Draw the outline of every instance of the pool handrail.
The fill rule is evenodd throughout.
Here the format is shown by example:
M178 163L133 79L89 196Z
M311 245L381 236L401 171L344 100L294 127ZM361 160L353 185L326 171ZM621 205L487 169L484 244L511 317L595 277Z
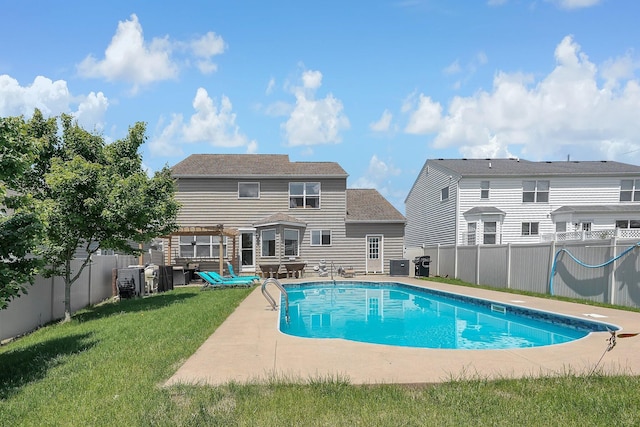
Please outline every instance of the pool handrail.
M284 288L281 284L276 278L271 277L266 279L263 283L261 287L261 291L263 295L271 305L273 310L277 310L277 304L274 299L269 293L266 289L266 286L270 283L274 283L276 286L284 296L285 300L285 315L287 323L289 322L289 303L288 294Z

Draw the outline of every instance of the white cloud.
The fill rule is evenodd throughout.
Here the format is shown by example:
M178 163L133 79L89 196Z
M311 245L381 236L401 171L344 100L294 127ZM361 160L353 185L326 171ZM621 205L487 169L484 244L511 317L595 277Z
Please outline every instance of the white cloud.
M314 90L320 87L322 83L322 73L319 71L314 71L311 70L303 72L302 77L304 88Z
M226 44L221 36L216 35L214 32L208 32L207 34L191 42L190 46L193 53L198 59L195 63L202 74L210 74L217 71L217 65L211 59L213 56L223 54L226 48Z
M274 78L271 78L268 83L265 92L266 95L270 95L273 91L275 87L276 83Z
M385 132L389 131L392 119L392 113L385 109L385 110L379 120L370 124L369 126L372 131L377 132Z
M258 143L254 140L253 140L247 144L247 148L246 153L249 154L254 154L258 152Z
M20 115L31 116L35 108L40 109L45 116L57 115L64 112L70 112L70 105L73 99L68 89L66 81L62 80L53 81L43 76L37 76L31 85L22 87L17 80L8 75L0 75L0 115L5 116L15 116Z
M119 23L115 34L112 39L110 45L106 48L104 59L98 60L91 55L87 56L78 66L78 71L81 76L92 78L104 78L109 81L125 81L134 85L134 93L140 86L159 81L175 78L178 74L178 67L171 59L172 46L167 37L161 38L155 38L149 43L144 40L142 28L136 15L132 14L130 20Z
M34 109L38 108L45 117L57 116L63 113L72 114L81 126L88 130L102 130L104 126L104 116L109 105L107 97L101 92L92 92L87 95L73 96L68 89L66 81L62 80L53 81L43 76L37 76L31 84L26 86L21 86L17 80L8 75L0 75L0 116L17 116L22 115L29 118L33 113Z
M286 123L280 124L285 134L287 145L292 146L300 146L333 143L341 142L341 131L348 129L350 125L348 118L344 115L342 102L331 94L321 99L315 99L315 92L321 86L322 74L318 71L305 71L302 76L302 86L294 87L293 92L296 98L296 103Z
M167 156L181 153L180 143L193 143L204 142L216 147L235 147L248 146L248 150L257 150L257 143L248 139L244 134L240 133L239 126L235 123L236 114L232 112L232 104L228 97L222 95L219 107L204 88L198 88L192 104L195 111L186 124L181 114L174 115L170 123L165 127L159 126L160 130L159 136L153 138L150 144L150 149L154 155L160 155Z
M572 37L567 36L558 45L555 51L556 67L546 76L536 82L531 75L500 72L496 73L491 91L480 91L469 97L456 97L451 101L445 114L439 117L440 105L421 93L418 106L413 104L406 133L435 134L432 144L434 148L456 147L466 157L482 157L520 152L518 156L535 160L564 158L569 153L573 158L594 159L613 159L618 156L621 161L630 161L621 154L640 149L637 137L640 132L640 122L637 118L640 110L640 83L633 73L638 69L638 62L626 57L606 63L601 72L605 78L604 84L600 84L598 67L590 61Z
M190 41L171 41L168 36L152 38L150 42L145 40L142 27L136 15L132 14L129 20L119 22L115 33L105 51L103 59L97 59L93 55L89 55L77 65L77 69L80 76L88 78L102 78L110 82L121 81L132 84L132 92L136 93L141 87L156 82L177 78L180 71L180 66L194 63L200 72L204 74L209 74L217 71L217 65L212 58L225 52L227 46L223 38L212 31ZM184 61L180 61L175 58L175 54L180 52L189 56Z
M77 112L74 115L80 125L87 130L104 130L104 118L106 111L109 106L109 102L105 95L101 92L96 93L92 92L83 99L78 106Z
M417 109L412 112L405 130L405 132L412 134L416 134L433 133L439 129L441 121L442 108L440 104L433 101L430 97L420 94Z
M604 0L546 0L552 3L563 9L568 9L568 10L584 8L591 7L600 4Z
M204 58L209 58L224 53L226 48L226 44L221 36L218 35L213 32L208 32L207 34L191 42L191 48L196 56Z
M458 59L455 60L455 61L443 69L443 73L446 75L452 75L460 73L462 70L462 68Z
M400 170L388 164L381 160L374 154L370 160L366 173L357 179L354 183L349 186L352 188L376 188L384 197L392 193L389 187L389 178L400 174Z
M183 155L183 151L179 141L181 135L181 131L183 127L183 118L181 114L173 114L171 120L168 125L164 126L164 118L160 118L157 128L159 131L159 135L152 138L149 143L149 148L151 153L156 156L171 157L179 157Z

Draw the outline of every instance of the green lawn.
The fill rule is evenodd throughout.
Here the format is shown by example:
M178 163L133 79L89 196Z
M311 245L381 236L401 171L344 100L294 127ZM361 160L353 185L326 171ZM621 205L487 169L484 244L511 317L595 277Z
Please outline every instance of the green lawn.
M379 386L356 386L341 378L273 378L266 384L162 387L164 383L252 290L241 288L201 292L198 288L188 287L146 298L105 304L76 313L71 323L50 325L0 348L0 425L5 426L113 426L390 426L469 425L514 426L525 425L582 426L602 425L631 426L640 424L640 381L638 377L600 375L581 377L569 374L559 378L490 381L482 378L460 379L442 384L418 386L383 385Z

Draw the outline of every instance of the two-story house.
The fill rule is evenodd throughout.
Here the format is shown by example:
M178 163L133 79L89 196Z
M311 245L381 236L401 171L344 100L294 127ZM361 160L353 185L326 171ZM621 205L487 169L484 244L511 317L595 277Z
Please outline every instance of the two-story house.
M377 191L370 189L347 189L347 172L336 162L291 162L287 155L242 154L236 155L210 154L196 154L188 157L171 168L177 187L176 197L182 205L178 217L182 229L219 226L236 233L221 235L204 235L200 233L176 235L171 238L171 257L195 260L218 260L222 249L225 260L238 260L237 265L241 272L260 273L260 266L280 266L280 272L284 271L284 264L306 264L306 272L322 264L335 267L351 268L359 273L388 273L389 260L402 258L403 252L405 217Z
M521 159L429 159L422 168L405 201L407 223L405 231L405 243L408 248L439 244L471 245L486 244L531 243L554 238L563 239L610 237L615 233L626 232L626 237L640 237L640 167L613 161L551 161L533 162Z

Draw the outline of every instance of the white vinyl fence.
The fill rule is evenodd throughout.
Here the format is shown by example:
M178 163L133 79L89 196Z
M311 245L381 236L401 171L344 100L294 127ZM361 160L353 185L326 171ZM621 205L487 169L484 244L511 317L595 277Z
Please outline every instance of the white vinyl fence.
M64 315L64 281L61 277L49 278L37 277L33 286L27 286L28 295L23 295L11 301L6 309L0 311L0 341L26 333L54 320L62 319ZM103 255L101 256L93 256L91 264L86 267L79 279L71 286L71 293L72 313L89 305L98 303L113 296L112 279L112 269L124 268L130 265L137 265L139 261L138 257L125 255ZM81 260L74 260L74 268L79 268Z
M500 288L507 288L631 307L640 307L640 243L636 240L624 240L603 238L598 240L551 242L532 244L485 245L466 246L440 245L408 250L406 255L417 256L430 255L430 276L451 277L470 283Z

